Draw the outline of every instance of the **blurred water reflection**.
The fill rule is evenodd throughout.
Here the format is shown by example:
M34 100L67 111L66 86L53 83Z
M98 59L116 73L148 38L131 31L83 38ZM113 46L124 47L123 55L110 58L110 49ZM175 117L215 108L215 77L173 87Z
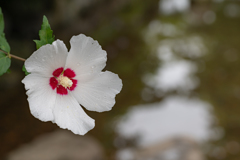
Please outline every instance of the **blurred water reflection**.
M152 79L146 80L145 81L148 85L160 90L160 91L164 92L176 90L179 92L185 92L189 91L193 89L197 86L198 82L196 77L193 76L193 74L196 70L196 65L193 63L188 61L182 60L178 60L180 61L175 61L162 64L157 73Z
M142 157L149 158L154 155L161 159L172 160L181 159L182 155L186 155L180 151L184 149L184 145L173 144L169 149L162 149L165 143L171 143L165 140L170 141L178 137L187 137L194 143L203 144L213 137L217 137L210 126L214 123L215 118L213 118L211 105L195 96L189 96L198 85L199 81L195 75L198 70L199 66L194 59L198 59L205 55L207 49L201 36L195 35L186 35L184 28L184 25L179 26L169 23L165 23L158 20L153 20L149 24L143 37L144 37L147 44L156 55L161 63L155 74L146 73L143 77L143 82L154 90L154 94L159 97L162 97L162 102L144 105L135 106L119 121L116 130L120 136L126 139L133 139L137 137L136 147L147 148L140 152L133 148L120 149L116 157L121 160L142 159L136 157ZM142 96L143 100L149 101L148 89L144 89ZM203 153L200 149L198 149L200 160L203 159ZM144 155L145 150L152 150L151 153L145 153ZM160 145L160 147L152 147L152 145ZM191 160L198 159L192 157ZM155 149L157 153L153 153Z
M176 12L181 12L185 11L189 8L190 4L190 1L188 0L162 0L161 2L160 0L159 8L160 6L160 11L165 14L172 14Z
M180 136L185 137L190 137L195 140L201 143L207 141L211 136L212 132L210 127L213 120L211 113L212 107L207 103L200 100L196 98L191 98L180 96L170 96L165 98L162 102L147 105L137 106L133 107L120 122L117 127L117 131L123 136L130 138L135 136L139 136L139 145L145 147L151 144L157 143L164 140Z

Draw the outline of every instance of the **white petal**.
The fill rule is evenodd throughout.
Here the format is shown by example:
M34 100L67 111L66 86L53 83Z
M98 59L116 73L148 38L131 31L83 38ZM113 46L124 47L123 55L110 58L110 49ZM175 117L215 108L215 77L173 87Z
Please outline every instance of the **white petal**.
M44 76L51 76L54 70L61 67L64 67L66 62L67 53L67 49L65 45L62 41L58 40L52 43L52 45L48 44L41 47L30 56L25 62L25 66L27 71L31 73L36 73L40 74Z
M57 95L56 103L54 109L53 108L53 112L55 119L54 123L55 122L60 128L71 130L73 133L83 135L90 130L95 126L95 121L91 118L84 112L82 108L74 97L73 97L70 92L68 95Z
M70 68L74 70L77 74L77 76L78 80L83 81L90 78L95 74L101 72L101 70L105 67L107 58L106 57L106 51L102 50L101 46L99 45L97 41L94 40L90 37L86 37L85 35L81 34L77 36L73 36L70 41L71 47L67 58L66 67L64 68Z
M118 94L122 88L122 82L118 75L108 71L104 72L101 72L100 74L90 81L83 83L78 83L77 86L72 92L74 96L78 101L80 104L84 106L88 110L101 112L111 110L111 109L115 103L115 98L116 94Z
M29 106L30 106L30 110L33 116L43 121L51 121L54 119L53 115L52 110L54 106L56 97L56 91L52 90L51 86L49 84L49 78L46 78L33 73L26 76L22 81L25 85L26 90L29 90L27 91Z

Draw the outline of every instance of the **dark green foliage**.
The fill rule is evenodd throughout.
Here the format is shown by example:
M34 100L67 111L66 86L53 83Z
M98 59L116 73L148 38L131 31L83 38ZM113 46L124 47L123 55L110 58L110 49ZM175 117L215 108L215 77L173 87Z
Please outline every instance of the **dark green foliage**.
M41 27L41 31L40 29L39 34L40 40L34 40L34 41L36 44L36 48L38 49L42 46L48 44L52 44L53 40L54 42L54 38L53 31L51 29L50 24L49 24L47 19L46 16L43 16L43 22Z
M7 55L1 52L0 53L0 76L8 71L9 66L10 68L11 61L9 57L7 56L5 56Z
M4 20L1 8L0 9L0 49L5 51L9 53L10 51L10 47L5 37L5 35L3 31L4 31ZM4 52L0 51L0 76L8 71L9 68L11 64L11 61L8 55L7 56Z
M25 65L23 65L22 70L25 74L26 75L30 74L29 71L28 73L25 67Z

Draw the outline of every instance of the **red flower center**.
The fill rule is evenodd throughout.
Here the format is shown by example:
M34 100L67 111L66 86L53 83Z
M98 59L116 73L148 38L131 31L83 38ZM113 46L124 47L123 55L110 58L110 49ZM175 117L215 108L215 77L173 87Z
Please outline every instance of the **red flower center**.
M57 94L63 95L67 95L68 94L68 90L73 91L77 85L77 80L75 79L73 79L76 75L74 71L68 68L65 71L63 67L62 67L53 71L52 75L54 76L50 78L49 83L50 85L53 90L56 88Z

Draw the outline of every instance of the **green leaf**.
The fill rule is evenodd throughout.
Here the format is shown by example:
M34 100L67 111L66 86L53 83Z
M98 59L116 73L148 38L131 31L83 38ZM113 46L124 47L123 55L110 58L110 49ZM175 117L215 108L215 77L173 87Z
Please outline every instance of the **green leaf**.
M10 47L5 37L5 35L3 31L4 31L4 21L3 14L1 8L0 9L0 49L5 51L9 53L10 51ZM9 68L11 64L11 60L8 55L7 56L4 52L0 51L0 76L8 71Z
M0 53L0 76L8 71L8 67L9 68L11 64L11 60L10 59L5 53L1 52Z
M9 68L6 73L11 73L11 70Z
M50 24L49 24L47 19L46 16L43 16L43 24L42 22L41 31L40 29L39 34L40 40L34 40L34 41L36 44L37 49L38 49L42 46L48 44L52 44L53 40L54 42L54 38L53 31L51 29Z
M22 70L25 74L26 75L30 74L29 71L28 73L25 67L25 65L23 65Z
M4 33L1 33L0 36L0 49L1 49L9 53L10 51L10 47L5 37Z
M5 37L5 35L3 31L4 31L4 21L3 14L1 8L0 9L0 49L1 49L7 52L10 52L10 47Z
M2 11L0 6L0 33L3 33L4 29L4 21Z

